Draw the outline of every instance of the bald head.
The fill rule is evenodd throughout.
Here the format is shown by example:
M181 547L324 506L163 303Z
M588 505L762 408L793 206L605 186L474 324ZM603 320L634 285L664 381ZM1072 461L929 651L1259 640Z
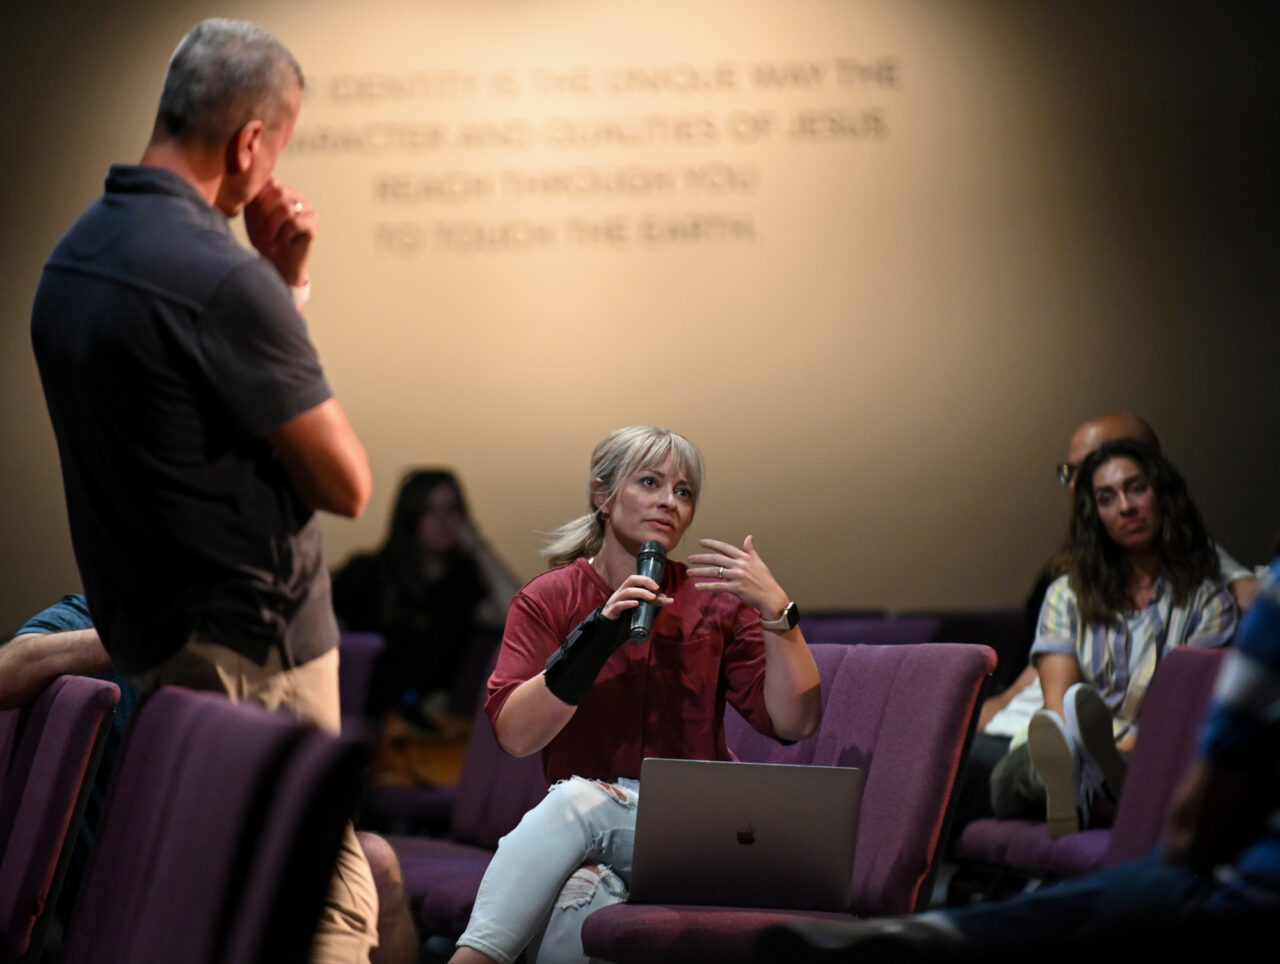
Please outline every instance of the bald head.
M1159 452L1160 443L1153 429L1144 419L1132 412L1113 412L1092 419L1081 424L1071 436L1066 464L1069 468L1070 479L1068 484L1074 489L1075 474L1079 466L1090 453L1106 442L1122 438L1134 438L1147 443Z

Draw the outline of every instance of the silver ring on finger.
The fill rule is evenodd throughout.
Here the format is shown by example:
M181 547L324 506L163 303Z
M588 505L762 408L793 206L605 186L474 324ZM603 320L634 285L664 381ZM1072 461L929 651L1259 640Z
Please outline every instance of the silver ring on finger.
M724 575L725 571L723 566L719 566L718 569L717 577L722 580L724 579Z

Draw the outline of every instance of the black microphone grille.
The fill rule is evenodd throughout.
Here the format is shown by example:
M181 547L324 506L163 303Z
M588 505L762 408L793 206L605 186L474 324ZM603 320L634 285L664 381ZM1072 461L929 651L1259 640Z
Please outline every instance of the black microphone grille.
M639 558L648 556L653 557L665 558L666 554L666 548L662 543L656 540L649 540L643 543L637 556Z

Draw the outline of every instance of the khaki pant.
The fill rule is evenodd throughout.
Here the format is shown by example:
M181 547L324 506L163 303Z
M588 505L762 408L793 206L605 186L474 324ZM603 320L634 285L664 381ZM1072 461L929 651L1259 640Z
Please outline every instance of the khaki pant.
M337 648L300 666L284 668L278 651L273 649L264 667L219 644L193 641L156 669L129 679L141 695L149 693L163 685L178 685L194 689L225 693L234 702L253 702L273 710L283 709L335 736L340 730ZM348 822L326 901L319 920L311 959L319 964L345 964L368 961L371 950L377 946L378 899L370 869L352 828Z

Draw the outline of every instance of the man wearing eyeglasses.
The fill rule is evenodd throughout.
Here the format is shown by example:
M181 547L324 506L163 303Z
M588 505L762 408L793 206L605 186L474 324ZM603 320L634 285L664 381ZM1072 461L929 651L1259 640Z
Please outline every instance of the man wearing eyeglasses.
M1147 443L1158 451L1161 447L1156 433L1146 421L1132 412L1115 412L1099 416L1083 423L1074 431L1069 441L1067 461L1056 465L1057 476L1060 483L1074 491L1076 477L1079 467L1087 456L1104 443L1121 438L1133 438Z
M1235 643L1222 662L1208 715L1200 731L1197 757L1169 803L1161 842L1149 855L1000 901L989 901L907 917L866 920L801 919L780 925L766 933L756 951L778 960L964 962L1208 959L1225 954L1231 959L1251 956L1237 949L1274 947L1276 909L1280 904L1280 738L1280 561L1261 571L1256 601L1240 623Z
M1121 438L1133 438L1148 443L1160 452L1160 442L1154 430L1146 420L1131 412L1122 411L1104 414L1084 422L1074 430L1069 442L1067 461L1057 464L1056 471L1059 483L1073 492L1079 467L1087 456L1104 443ZM1257 588L1257 581L1252 571L1240 564L1216 542L1223 580L1240 610L1244 611L1252 601ZM989 699L984 705L979 725L986 727L998 711L1008 705L1016 695L1037 678L1034 667L1029 665L1005 692ZM1033 627L1037 624L1045 593L1054 576L1050 565L1046 565L1027 600L1025 609L1027 626ZM997 719L997 729L1004 730Z
M1156 433L1144 419L1132 412L1114 412L1099 416L1082 424L1073 432L1069 444L1067 461L1055 466L1059 482L1073 491L1079 467L1087 456L1106 442L1121 438L1134 438L1149 444L1159 451L1161 447ZM1220 546L1216 544L1223 580L1241 611L1247 609L1257 591L1257 580L1252 571L1243 566ZM1026 604L1030 623L1037 618L1045 590L1052 577L1047 568Z
M1044 705L1036 667L1029 663L1017 678L1002 692L985 700L980 712L979 731L975 737L961 792L961 807L956 819L959 824L990 814L990 803L986 794L987 780L991 771L1006 752L1011 738L1025 728L1032 714ZM1147 443L1159 451L1161 443L1151 425L1135 413L1121 411L1104 414L1082 423L1070 436L1067 459L1056 466L1058 481L1073 492L1079 467L1088 455L1105 443L1119 438L1133 438ZM1220 546L1216 546L1224 582L1241 611L1250 606L1257 589L1257 581L1252 571L1241 565ZM1051 563L1044 567L1025 605L1026 625L1032 630L1025 644L1029 649L1046 592L1055 575Z

